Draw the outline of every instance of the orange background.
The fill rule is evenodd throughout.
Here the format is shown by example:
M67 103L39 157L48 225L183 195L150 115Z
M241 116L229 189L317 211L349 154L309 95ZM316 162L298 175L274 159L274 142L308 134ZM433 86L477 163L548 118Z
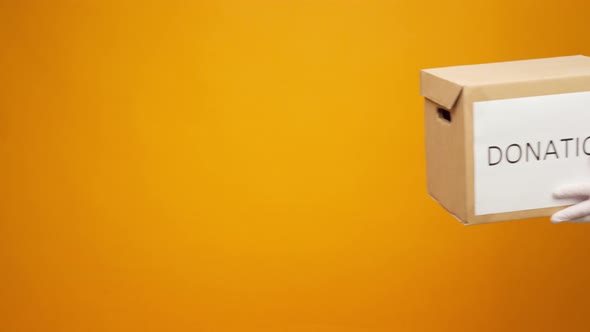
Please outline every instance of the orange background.
M588 14L590 3L584 0L417 1L336 0L280 1L55 1L1 1L0 6L0 157L0 331L462 331L556 331L586 331L590 322L590 227L581 224L554 225L543 219L464 228L426 195L422 103L419 92L419 68L590 53Z

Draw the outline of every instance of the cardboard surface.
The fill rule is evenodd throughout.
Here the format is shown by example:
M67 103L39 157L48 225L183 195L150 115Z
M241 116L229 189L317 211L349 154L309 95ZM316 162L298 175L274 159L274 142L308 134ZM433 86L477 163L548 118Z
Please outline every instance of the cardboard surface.
M582 55L577 55L573 56L568 56L551 58L504 62L450 67L430 69L423 70L423 72L440 78L461 86L469 86L499 84L515 82L541 80L569 77L590 75L590 58Z
M590 180L590 161L586 155L573 159L547 160L542 164L525 163L480 167L485 157L478 148L486 149L485 145L493 146L506 145L504 149L513 142L537 141L572 137L582 139L589 136L583 128L590 118L587 94L572 94L578 92L590 91L590 58L580 56L554 58L424 70L421 74L421 93L426 98L425 109L427 171L428 191L441 205L465 224L476 224L548 216L563 206L574 202L553 200L551 193L557 185ZM441 113L441 109L450 109L447 114ZM456 102L450 102L454 95ZM511 153L516 151L513 145Z

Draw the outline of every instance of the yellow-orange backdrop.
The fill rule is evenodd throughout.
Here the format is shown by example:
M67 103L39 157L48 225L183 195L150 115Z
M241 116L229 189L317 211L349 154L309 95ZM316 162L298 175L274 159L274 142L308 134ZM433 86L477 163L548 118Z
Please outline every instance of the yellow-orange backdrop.
M1 1L0 6L0 156L0 331L413 331L586 330L590 320L590 225L554 225L543 219L464 228L425 195L422 99L418 94L419 68L590 53L588 13L590 5L586 0L404 1L319 0L311 1Z

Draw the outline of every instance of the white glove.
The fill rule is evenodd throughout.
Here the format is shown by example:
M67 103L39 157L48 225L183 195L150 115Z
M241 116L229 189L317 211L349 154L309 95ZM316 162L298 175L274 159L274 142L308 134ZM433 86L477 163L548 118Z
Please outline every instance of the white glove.
M551 216L551 220L553 223L566 222L586 222L590 221L590 183L581 184L567 185L556 189L553 195L557 198L574 198L583 199L583 201L557 212Z

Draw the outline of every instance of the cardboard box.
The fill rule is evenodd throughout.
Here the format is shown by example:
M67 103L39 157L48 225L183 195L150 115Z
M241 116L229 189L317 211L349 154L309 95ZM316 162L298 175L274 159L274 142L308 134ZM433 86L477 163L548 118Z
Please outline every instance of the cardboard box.
M548 216L560 209L578 201L555 199L552 194L556 187L573 183L590 182L590 58L584 55L421 70L421 94L425 99L425 132L428 193L461 222L468 225Z

